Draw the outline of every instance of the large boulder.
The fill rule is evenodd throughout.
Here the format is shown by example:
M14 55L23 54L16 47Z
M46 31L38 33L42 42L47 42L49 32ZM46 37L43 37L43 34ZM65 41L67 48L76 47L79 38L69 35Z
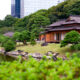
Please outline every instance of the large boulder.
M31 53L28 55L34 57L32 58L41 59L42 57L43 56L39 53L32 53L34 54Z
M8 52L7 55L19 56L19 53L16 51L11 51L13 52Z
M49 44L47 43L42 43L41 46L47 46Z

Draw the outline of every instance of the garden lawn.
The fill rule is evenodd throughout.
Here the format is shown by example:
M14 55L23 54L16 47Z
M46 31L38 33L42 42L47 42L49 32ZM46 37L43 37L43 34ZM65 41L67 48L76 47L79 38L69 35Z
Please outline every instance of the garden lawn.
M22 50L29 53L39 53L44 54L48 52L49 51L57 52L61 54L62 55L66 55L64 54L68 52L73 53L73 50L72 52L69 46L68 46L61 48L60 49L60 44L59 44L51 43L53 44L48 44L48 46L44 46L43 48L40 44L33 45L35 46L29 45L16 47L16 50Z

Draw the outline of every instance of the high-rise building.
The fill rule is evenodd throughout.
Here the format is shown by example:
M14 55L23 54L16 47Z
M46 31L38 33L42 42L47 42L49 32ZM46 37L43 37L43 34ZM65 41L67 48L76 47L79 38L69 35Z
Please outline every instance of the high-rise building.
M54 5L56 5L58 0L56 0L54 1L54 0L12 0L11 5L12 8L11 8L11 14L13 17L23 18L25 16L29 15L30 14L38 10L40 10L40 9L48 9L50 7ZM61 0L60 1L61 1ZM63 0L62 1L63 1Z
M21 5L20 4L20 0L12 0L11 5L11 14L13 17L17 17L20 18L20 9Z
M14 18L15 16L15 0L11 0L11 14Z

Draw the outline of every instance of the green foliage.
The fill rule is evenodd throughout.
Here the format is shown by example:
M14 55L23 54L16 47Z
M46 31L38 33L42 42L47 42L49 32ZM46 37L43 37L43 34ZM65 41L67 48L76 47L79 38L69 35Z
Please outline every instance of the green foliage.
M64 40L61 41L61 47L63 47L69 44L78 44L80 41L80 34L76 31L70 31L72 32L68 32L65 36Z
M72 45L71 48L73 50L80 50L80 44L74 44L76 45Z
M35 45L36 43L36 41L31 39L30 43L31 45Z
M15 31L19 31L20 32L25 30L26 29L28 28L26 27L28 23L29 17L27 16L21 19L18 19L14 25L13 26Z
M41 27L45 27L50 24L50 22L49 18L46 17L41 15L36 15L30 19L28 24L27 27L31 29L29 30L39 27L40 28Z
M19 36L19 41L23 42L25 45L27 41L29 41L30 38L29 33L28 31L22 31Z
M35 32L35 37L38 38L39 34L43 28L45 28L48 24L49 26L50 22L49 18L48 18L44 16L39 14L40 13L35 13L35 16L34 14L29 16L30 17L29 21L27 25L27 30L30 32Z
M3 35L0 35L0 43L2 47L10 38Z
M30 32L26 30L25 31L19 32L15 32L12 39L15 41L19 41L24 43L25 45L26 43L26 42L30 41Z
M4 26L5 26L4 21L5 20L0 20L0 28Z
M55 22L59 19L57 17L52 14L49 14L48 16L50 20L51 23Z
M2 48L3 46L6 51L10 51L16 48L15 42L10 38L3 35L0 35L0 43Z
M80 58L77 58L75 54L75 58L74 56L71 60L71 58L68 60L63 61L62 59L57 59L59 60L55 62L52 60L44 60L47 58L43 57L45 58L39 61L36 60L32 58L28 58L30 59L26 61L23 61L21 64L20 61L6 62L1 62L0 65L0 80L80 80Z
M17 32L21 32L27 29L25 28L27 27L14 27L14 31Z
M8 15L5 17L4 24L5 22L5 26L9 27L13 27L12 26L18 19L11 16L12 15Z
M31 45L35 45L36 44L35 37L35 33L33 32L31 32L30 43Z
M7 52L15 49L16 47L15 43L11 40L7 40L9 41L6 41L6 43L4 43L3 47L5 48L5 52L6 50Z
M80 13L80 9L79 11L80 7L80 0L68 0L66 1L66 5L64 5L64 7L63 12L64 10L66 14L68 15L72 14L70 15L79 15Z
M50 19L51 23L56 21L58 19L63 19L67 18L71 15L80 15L80 0L65 0L64 2L60 3L59 4L48 9L47 14Z
M20 32L15 32L12 38L14 41L19 41Z
M4 34L8 32L13 32L14 31L13 27L1 27L0 30L0 34Z
M47 11L46 9L42 9L40 10L39 10L34 13L30 15L29 14L29 18L33 18L35 15L39 15L47 17L46 15Z
M80 58L80 53L73 53L74 54L70 57L72 58L76 58L74 57Z

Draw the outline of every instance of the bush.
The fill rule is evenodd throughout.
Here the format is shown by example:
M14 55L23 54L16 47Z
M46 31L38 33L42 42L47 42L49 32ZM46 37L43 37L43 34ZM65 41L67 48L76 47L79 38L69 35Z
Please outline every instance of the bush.
M64 47L68 45L68 44L72 44L71 47L72 50L80 50L80 43L79 45L80 41L80 34L76 31L70 31L72 32L68 32L65 37L64 40L61 41L61 43L60 47Z
M37 44L36 43L36 41L35 40L31 40L30 44L33 45Z
M32 30L31 34L30 43L31 45L35 45L36 43L35 38L35 34Z
M74 57L80 58L80 53L73 53L73 56L72 54L71 59L76 58Z
M7 52L15 49L16 48L16 44L11 40L9 40L5 43L4 44L3 46Z
M76 31L72 31L68 32L65 36L64 40L61 41L61 47L63 47L69 44L78 44L80 41L80 34Z
M75 44L71 46L71 49L74 50L80 50L80 44Z
M68 59L70 60L64 60L64 61L61 59L59 59L56 61L46 59L45 55L44 57L45 58L39 61L36 60L32 58L29 58L29 60L21 62L20 63L21 57L20 60L11 62L8 62L4 61L6 62L1 62L0 65L0 80L80 80L80 58L77 58L76 56L73 58Z
M0 35L0 43L2 47L3 47L3 46L7 41L11 39L11 38L8 37L3 35Z

